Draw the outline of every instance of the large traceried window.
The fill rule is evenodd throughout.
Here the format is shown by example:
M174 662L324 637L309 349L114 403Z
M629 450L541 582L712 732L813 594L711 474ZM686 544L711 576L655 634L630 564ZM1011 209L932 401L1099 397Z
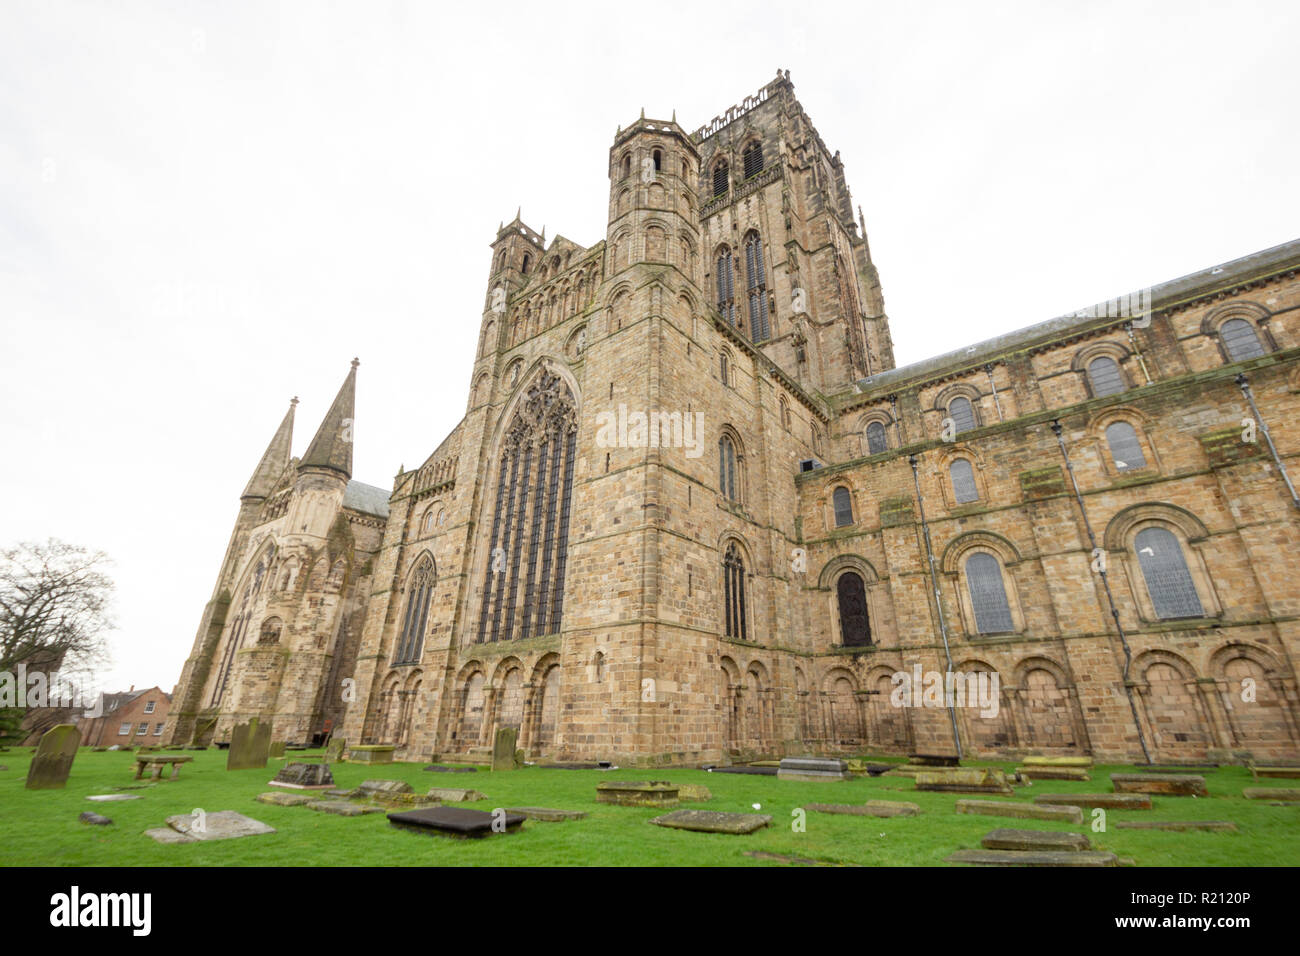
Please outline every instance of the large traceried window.
M1160 619L1203 617L1204 611L1177 537L1165 528L1149 526L1138 533L1134 541L1139 563L1155 613Z
M1120 472L1145 468L1146 462L1136 431L1132 425L1124 421L1116 421L1105 427L1105 434L1114 466Z
M1107 396L1124 392L1126 388L1120 369L1114 359L1107 356L1101 356L1088 363L1087 372L1094 397Z
M1263 356L1266 352L1253 326L1244 319L1234 318L1223 323L1219 330L1221 341L1231 361L1235 362Z
M396 665L418 663L420 659L430 604L436 576L432 558L426 554L416 564L407 589L407 600L402 629L396 646L392 663Z
M274 553L270 551L259 559L244 586L239 607L231 621L230 628L209 705L217 707L222 701L236 653L243 645L249 625Z
M745 251L749 313L751 339L756 342L766 341L770 336L770 327L768 311L768 302L763 259L762 242L757 232L750 232L745 239Z
M990 634L1010 632L1015 630L1003 580L1001 566L997 558L986 552L976 552L967 559L965 567L967 581L976 622L976 631L981 634Z
M747 616L745 594L745 569L743 559L736 543L733 541L728 544L723 561L723 573L725 616L725 637L738 640L747 640Z
M575 396L560 377L544 370L528 387L505 432L490 525L477 642L496 641L558 633L562 620L577 424Z
M730 248L723 247L719 252L717 259L717 273L716 278L718 311L726 322L730 325L735 326L737 322L735 305L733 259Z

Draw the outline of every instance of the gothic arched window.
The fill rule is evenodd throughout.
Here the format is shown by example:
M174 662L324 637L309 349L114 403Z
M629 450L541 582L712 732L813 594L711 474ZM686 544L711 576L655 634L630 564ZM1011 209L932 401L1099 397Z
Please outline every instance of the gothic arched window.
M486 552L483 589L477 635L477 642L507 640L559 633L562 618L577 427L575 396L565 382L551 371L542 371L527 387L504 434Z
M739 640L747 640L747 619L745 593L745 570L743 561L737 544L733 541L728 544L723 561L724 581L725 627L724 633L727 638Z
M721 384L728 387L731 383L730 364L728 352L723 351L720 355L720 360L719 371Z
M1178 540L1170 530L1159 527L1147 527L1137 534L1134 543L1139 563L1156 615L1162 619L1200 617L1204 612Z
M736 320L733 263L730 249L724 246L718 253L716 278L718 311L729 325L736 326Z
M721 161L713 168L712 181L712 186L714 198L722 196L728 191L729 185L729 167L726 161Z
M1013 631L1014 626L1007 598L1000 564L997 558L986 552L977 552L968 558L965 565L967 582L976 621L976 631L981 634L1003 633Z
M407 601L402 629L397 642L392 664L404 664L417 663L420 659L430 603L436 576L432 558L426 554L417 563L407 588Z
M1088 365L1088 376L1094 397L1101 397L1120 393L1127 390L1118 365L1113 358L1102 356L1092 360Z
M853 524L853 516L851 496L849 489L843 486L835 488L832 495L835 521L835 527L843 527Z
M1266 353L1253 326L1248 322L1239 318L1233 318L1223 323L1219 330L1219 335L1231 362L1235 362L1262 356Z
M1105 434L1114 466L1119 472L1143 468L1147 464L1136 431L1132 425L1124 421L1116 421L1105 427Z
M868 454L872 455L881 453L888 450L888 443L884 424L878 421L873 421L866 427L866 435L868 450Z
M747 285L751 339L756 342L766 341L770 336L767 294L762 253L762 241L756 232L750 232L745 239L745 255L747 274Z
M763 171L764 165L762 146L760 142L756 141L747 145L742 154L744 178L748 179Z
M871 644L869 620L865 588L862 577L855 572L849 571L839 577L837 584L837 594L843 647L866 646Z
M737 453L736 444L732 437L728 434L723 434L719 440L719 490L726 499L735 503L739 503L742 490L740 476L740 457Z
M962 432L976 428L976 422L971 402L966 397L958 396L951 401L948 408L949 416L954 423L957 432Z
M979 497L978 490L970 461L963 458L953 460L949 467L954 498L958 505L977 501Z

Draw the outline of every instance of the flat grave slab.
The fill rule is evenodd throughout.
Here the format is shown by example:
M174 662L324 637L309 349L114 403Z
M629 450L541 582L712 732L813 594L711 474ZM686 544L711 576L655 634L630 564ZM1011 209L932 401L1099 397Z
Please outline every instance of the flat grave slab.
M1208 797L1208 792L1204 777L1198 775L1178 774L1111 774L1112 785L1116 793L1141 793L1176 796Z
M914 765L928 767L958 767L960 763L960 758L953 754L929 754L915 753L909 755L909 762Z
M679 787L666 781L603 781L597 785L597 802L627 806L670 807L678 805L679 799Z
M192 843L197 842L194 838L169 827L147 829L143 831L145 835L162 844Z
M351 747L348 751L348 759L353 762L376 764L392 763L395 747L386 745L360 745Z
M354 817L367 814L384 812L383 808L375 806L343 800L315 800L306 804L308 808L317 811L345 817Z
M989 866L1070 867L1109 867L1118 865L1118 858L1114 853L1093 850L1076 852L1060 851L1035 851L991 850L959 850L946 858L945 862Z
M1124 821L1113 824L1118 829L1132 829L1182 831L1211 831L1238 832L1239 828L1235 822L1227 821Z
M800 757L787 757L780 761L777 775L779 779L808 782L830 782L847 780L849 776L846 761L830 758Z
M1090 780L1090 775L1088 769L1075 767L1038 766L1026 765L1018 768L1017 772L1022 776L1031 780L1060 780L1080 782L1086 782Z
M650 823L660 826L697 832L716 833L739 835L749 834L770 824L772 819L771 815L695 810L679 810L653 818Z
M1074 806L1086 809L1099 808L1121 810L1151 810L1151 802L1148 794L1095 794L1049 794L1036 795L1033 802L1037 804Z
M358 788L362 795L369 796L376 794L403 794L413 792L413 788L409 783L399 780L376 779L363 781Z
M199 817L189 814L184 814L168 817L166 822L169 827L198 841L209 841L238 838L256 835L275 833L275 829L261 822L234 811L216 811ZM202 829L198 827L202 820Z
M85 811L79 814L79 821L85 824L103 826L112 825L113 821L108 817L89 811Z
M111 802L141 799L140 795L117 793L118 794L96 795L90 795L86 797L87 800L95 802Z
M921 812L921 808L915 803L896 801L869 801L863 804L831 804L811 803L805 805L805 809L832 814L866 816L887 818L901 816L915 816Z
M1300 801L1300 788L1245 788L1242 792L1245 799L1264 800L1275 800L1287 802L1295 802Z
M743 855L753 859L783 863L795 866L838 866L843 865L834 862L809 859L787 855L777 854L765 851L745 851Z
M505 810L496 813L455 807L436 807L423 809L391 813L387 815L390 824L396 828L456 838L480 838L503 833L516 833L526 818L521 814ZM492 829L494 821L498 821L496 830Z
M1203 774L1216 771L1219 766L1214 764L1198 765L1192 764L1180 765L1153 765L1143 766L1132 772L1151 773L1162 773L1183 774L1190 773Z
M335 787L335 783L332 773L327 763L308 763L295 761L287 764L279 770L269 785L290 789L309 790L322 790Z
M1300 779L1300 767L1284 766L1252 766L1250 769L1255 777L1296 779Z
M434 764L426 766L423 769L428 772L449 773L472 773L477 772L477 767L452 767Z
M587 817L587 812L548 808L531 807L518 807L514 808L506 808L506 814L517 814L529 819L545 822L563 822L583 819Z
M1092 757L1080 756L1065 756L1059 757L1037 756L1026 756L1021 761L1022 766L1053 767L1059 767L1081 769L1090 769L1093 765Z
M918 791L997 794L1012 795L1013 788L1002 771L995 769L951 769L941 773L919 772L915 778L915 786Z
M1078 852L1092 849L1089 838L1081 833L1000 828L992 831L982 838L981 843L985 849L996 850L1069 852Z
M973 814L1025 819L1051 820L1080 825L1084 822L1082 809L1077 806L1054 806L1020 802L973 800L964 799L956 801L956 812L960 814Z
M709 802L712 798L712 793L708 788L701 785L691 784L679 784L678 791L679 800L685 802Z
M778 768L741 766L731 766L729 767L711 767L703 768L710 772L747 775L777 776L779 772Z
M319 799L315 793L297 793L281 791L260 793L255 799L261 803L279 806L298 806L313 802Z
M474 789L450 788L442 788L436 787L427 790L427 797L446 802L472 802L486 799L486 795Z

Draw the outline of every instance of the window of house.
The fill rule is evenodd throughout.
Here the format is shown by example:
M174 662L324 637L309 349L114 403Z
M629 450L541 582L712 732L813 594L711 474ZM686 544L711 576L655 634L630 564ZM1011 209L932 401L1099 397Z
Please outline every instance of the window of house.
M144 714L151 714L155 711L156 702L152 700L146 702L144 709Z
M163 733L164 723L159 721L155 726L154 732L153 732L155 736L159 736Z
M149 726L147 722L143 722L138 725L138 727L136 731L136 735L143 735L147 734Z
M717 261L717 274L716 278L718 311L729 325L736 326L736 316L734 286L734 279L732 255L729 248L723 248L719 253Z
M1178 540L1172 532L1162 527L1150 527L1138 532L1134 544L1140 566L1156 615L1161 619L1200 617L1204 612Z
M968 459L954 459L949 468L955 502L962 504L977 501L979 497L977 486L974 478L972 465Z
M119 735L130 735L133 724L128 722L122 724L119 730Z
M1101 397L1121 393L1126 389L1119 366L1114 359L1106 356L1102 356L1092 360L1088 365L1088 375L1094 397Z
M1014 627L1003 580L1001 566L996 557L985 552L976 552L966 560L966 576L978 633L987 634L1010 632Z

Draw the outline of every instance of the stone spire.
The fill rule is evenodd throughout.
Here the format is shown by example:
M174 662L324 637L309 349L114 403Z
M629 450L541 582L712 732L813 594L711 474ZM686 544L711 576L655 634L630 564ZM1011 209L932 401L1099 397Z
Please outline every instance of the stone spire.
M295 397L291 400L289 408L242 494L241 499L251 498L264 499L272 492L290 462L292 438L295 410L299 398Z
M356 371L360 360L354 359L351 364L351 369L299 465L300 469L312 467L331 469L340 473L349 480L351 476Z

